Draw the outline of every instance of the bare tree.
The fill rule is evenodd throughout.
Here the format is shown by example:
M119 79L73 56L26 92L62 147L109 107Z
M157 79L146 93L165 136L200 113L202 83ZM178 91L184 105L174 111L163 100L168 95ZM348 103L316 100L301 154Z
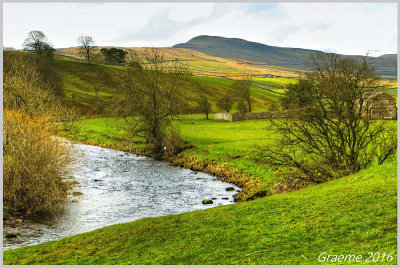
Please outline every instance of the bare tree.
M95 43L92 37L87 35L80 35L77 39L78 42L80 47L80 52L84 57L87 61L89 63L90 63L93 55L94 45Z
M54 51L54 49L52 45L48 40L44 33L40 31L35 30L29 32L28 35L23 44L24 49L30 51L32 51L38 55L45 56L51 56Z
M264 160L276 165L292 166L293 170L291 176L316 183L328 180L356 172L369 166L377 159L381 163L395 155L397 145L395 131L391 130L392 126L386 122L378 121L373 121L367 116L370 108L366 104L367 99L379 86L379 77L375 75L374 70L366 61L366 57L359 61L347 58L342 58L335 54L317 54L314 59L314 69L303 78L303 82L297 85L303 87L302 92L307 102L303 103L303 107L293 112L292 118L276 121L271 121L277 132L276 146L263 149Z
M129 68L126 70L125 85L122 90L117 109L124 117L126 121L131 120L131 128L133 135L145 137L148 143L152 143L156 148L160 149L163 138L164 131L169 122L169 117L180 113L184 107L185 101L186 91L184 87L189 73L187 66L175 61L171 61L166 58L163 52L154 48L148 48L131 54L127 64ZM128 115L138 115L129 120Z
M232 85L232 89L237 92L238 98L247 103L247 111L251 113L251 92L252 78L249 74L245 74L241 80L235 81Z
M209 114L211 111L211 104L206 96L202 95L197 100L199 110L206 115L206 119L209 119Z
M217 103L218 108L223 111L227 113L229 113L231 111L234 101L234 100L231 96L227 95L226 95L219 99L219 101Z

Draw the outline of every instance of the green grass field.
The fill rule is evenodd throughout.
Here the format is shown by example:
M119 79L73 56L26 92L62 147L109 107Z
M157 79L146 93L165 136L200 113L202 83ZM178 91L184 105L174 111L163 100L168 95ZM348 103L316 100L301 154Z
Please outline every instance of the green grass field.
M324 252L333 255L345 254L362 255L362 261L354 264L397 264L397 221L396 162L379 165L347 177L290 193L265 197L258 200L176 215L144 219L125 224L114 225L94 231L39 245L4 251L4 264L78 264L82 265L107 264L226 264L321 264L317 257ZM393 261L367 262L368 255L378 253L382 256L392 253Z
M99 113L98 107L103 107L107 116L111 110L110 103L115 95L118 94L120 88L123 87L123 71L126 67L120 66L93 64L88 64L70 60L70 58L63 56L57 56L53 63L62 78L63 86L63 92L67 103L74 105L80 109L84 113ZM214 77L195 76L191 76L187 86L188 94L192 100L187 100L193 108L196 105L193 99L202 94L208 97L212 105L213 112L217 112L216 102L224 95L229 95L233 96L235 94L230 87L234 82L234 80ZM275 106L279 107L279 95L253 86L252 91L252 106L254 111L265 111L270 109L272 103L276 104ZM236 103L233 108L233 111L237 111Z

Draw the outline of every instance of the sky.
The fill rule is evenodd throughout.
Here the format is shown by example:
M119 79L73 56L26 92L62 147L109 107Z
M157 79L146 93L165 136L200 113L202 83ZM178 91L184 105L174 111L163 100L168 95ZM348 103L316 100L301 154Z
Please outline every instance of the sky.
M34 30L43 31L53 45L57 48L77 46L77 38L80 34L91 35L98 46L142 47L140 46L166 47L185 42L198 35L211 35L242 39L274 46L304 48L334 52L342 54L363 55L369 53L375 56L397 52L397 3L392 3L3 3L3 46L20 49L29 31Z

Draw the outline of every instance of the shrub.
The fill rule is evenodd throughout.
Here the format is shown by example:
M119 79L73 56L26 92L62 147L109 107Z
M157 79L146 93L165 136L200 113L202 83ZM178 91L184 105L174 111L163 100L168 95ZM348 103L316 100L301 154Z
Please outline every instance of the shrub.
M180 130L179 126L175 125L170 125L166 130L163 138L162 145L164 152L164 156L166 157L170 157L176 155L181 152L186 148L186 143L182 138L180 134Z
M54 212L62 209L62 203L66 198L69 184L66 179L68 175L68 167L71 159L69 146L52 135L54 132L54 122L50 116L32 116L17 110L11 110L5 109L4 114L3 151L4 155L3 162L3 194L4 202L15 212L22 212L28 214L32 214Z

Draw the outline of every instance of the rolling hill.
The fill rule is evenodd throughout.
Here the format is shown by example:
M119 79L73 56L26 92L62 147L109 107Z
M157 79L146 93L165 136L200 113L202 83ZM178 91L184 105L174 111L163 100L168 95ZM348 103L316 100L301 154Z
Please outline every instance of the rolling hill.
M76 107L84 114L96 114L100 113L108 116L112 114L112 105L114 97L118 94L119 90L123 85L123 71L126 67L122 66L95 64L90 64L72 60L74 56L57 56L53 62L54 67L57 71L62 79L64 101L68 104ZM218 99L225 95L234 95L235 93L231 88L234 80L219 77L191 76L186 86L190 97L187 101L190 109L197 107L195 100L199 95L204 95L208 97L211 104L213 112L217 111L216 103ZM269 109L274 103L278 104L279 92L278 87L295 80L280 78L262 78L251 88L252 92L252 99L254 111L264 111ZM237 111L236 102L233 111Z
M235 78L244 73L250 73L256 75L272 74L276 76L291 77L298 77L298 70L282 67L272 66L264 63L247 61L240 59L231 59L220 57L211 56L195 50L184 48L160 47L162 48L157 48L162 51L168 59L181 61L189 66L193 74L203 76L226 77ZM70 48L62 48L56 50L56 56L66 60L80 59L78 47L72 47ZM117 47L125 50L130 53L134 51L139 51L145 48L137 47ZM101 46L95 48L98 52L102 48Z
M261 76L270 75L284 77L298 77L299 73L311 68L312 64L311 57L317 50L271 46L236 38L227 38L216 36L210 36L202 35L193 38L185 43L177 44L172 47L161 47L157 48L165 53L166 57L186 63L190 67L193 74L203 76L226 77L234 79L245 73ZM379 57L368 57L369 63L377 69L377 73L384 78L395 79L397 74L397 54L387 54ZM56 54L63 57L66 61L80 58L77 47L56 49ZM129 52L138 51L144 49L140 47L119 47ZM360 59L363 57L354 55L349 57L353 57ZM104 46L100 46L95 48L99 51Z
M300 70L307 70L312 66L311 57L312 54L319 51L314 50L271 46L236 38L227 38L216 36L201 35L193 38L185 43L178 44L173 46L175 48L185 48L201 52L212 56L230 59L242 59L245 63L256 62L259 64L266 64L270 66ZM368 57L370 64L376 68L379 75L386 76L396 76L397 61L396 60L397 55L391 54L375 57ZM351 57L360 58L363 56L348 56Z

